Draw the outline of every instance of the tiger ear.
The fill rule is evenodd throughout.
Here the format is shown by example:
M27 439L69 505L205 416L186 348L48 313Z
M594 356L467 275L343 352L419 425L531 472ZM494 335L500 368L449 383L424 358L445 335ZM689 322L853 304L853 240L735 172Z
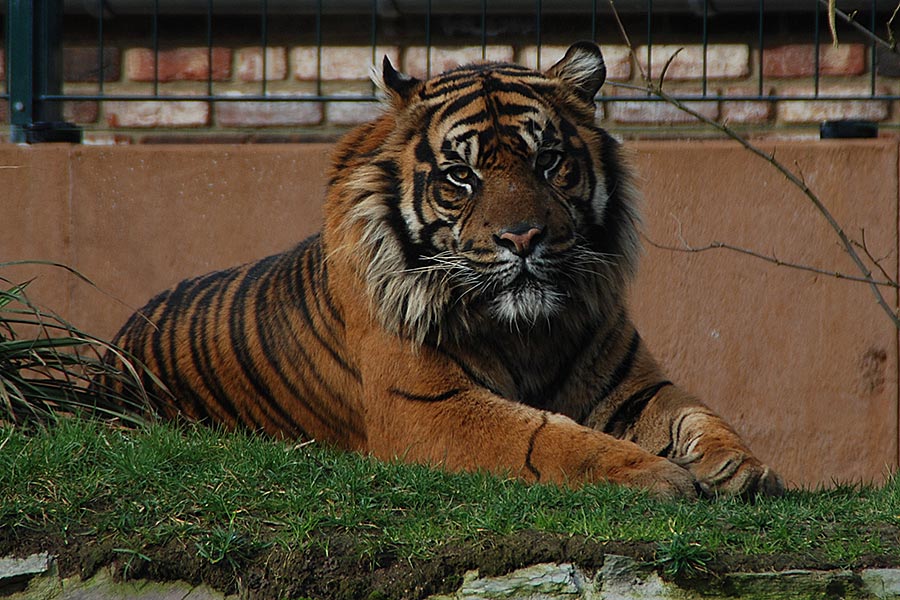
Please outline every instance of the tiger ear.
M586 101L592 103L594 98L606 79L606 67L600 48L592 42L580 41L572 45L567 51L564 57L545 72L546 76L564 81L574 88L580 97Z
M381 79L384 91L406 102L411 98L421 84L421 80L399 72L394 68L387 56L385 56L382 65L382 75Z

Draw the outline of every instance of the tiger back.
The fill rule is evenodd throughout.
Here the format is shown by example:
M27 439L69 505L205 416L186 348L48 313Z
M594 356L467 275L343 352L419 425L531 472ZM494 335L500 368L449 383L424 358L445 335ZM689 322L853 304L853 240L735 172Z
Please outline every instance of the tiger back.
M127 322L114 341L157 376L170 392L154 394L155 412L292 438L305 437L387 459L399 458L453 469L488 470L536 481L576 484L602 480L640 487L665 495L781 493L781 478L755 458L734 430L702 403L668 380L649 352L627 314L627 288L638 266L638 197L631 168L619 143L595 124L593 99L606 78L603 57L596 45L580 41L544 73L505 63L468 64L423 82L397 72L385 58L381 85L388 99L383 116L348 133L336 147L330 169L323 231L292 249L257 262L188 280L155 298Z

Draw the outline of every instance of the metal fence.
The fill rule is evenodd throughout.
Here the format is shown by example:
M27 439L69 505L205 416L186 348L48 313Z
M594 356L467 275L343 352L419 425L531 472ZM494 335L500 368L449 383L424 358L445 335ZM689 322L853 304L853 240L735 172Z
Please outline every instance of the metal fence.
M896 0L839 0L836 25L842 43L849 41L865 48L865 85L848 93L832 94L823 86L822 51L832 44L827 0L614 0L436 0L8 0L2 20L6 38L6 87L0 98L8 104L11 141L80 140L80 128L64 122L63 107L66 102L168 102L184 100L218 103L251 102L355 102L376 100L375 89L349 94L326 89L322 73L322 54L325 47L344 44L370 47L372 63L377 63L379 48L386 44L418 44L426 47L424 71L431 72L431 48L438 44L480 47L485 58L491 45L505 43L536 46L539 65L543 46L588 38L604 43L623 44L622 29L627 32L647 77L659 77L666 65L652 50L662 44L690 44L699 49L701 62L693 89L675 87L672 93L678 100L702 103L720 102L879 101L888 103L900 99L899 73L887 73L882 61L893 61L892 16L898 6ZM267 74L267 48L293 38L317 50L314 91L293 92L277 89ZM238 94L227 93L213 74L214 48L225 37L232 43L261 47L262 79ZM153 72L148 85L135 92L108 83L106 50L130 36L153 51ZM160 74L159 52L169 45L187 42L207 49L207 75L201 90L161 89L167 84ZM807 90L787 94L772 88L766 71L771 47L788 42L813 46ZM752 67L741 89L719 89L710 75L710 51L717 43L741 43L752 50ZM97 75L91 88L64 86L62 73L70 35L74 44L91 46ZM603 93L602 102L658 102L652 95Z

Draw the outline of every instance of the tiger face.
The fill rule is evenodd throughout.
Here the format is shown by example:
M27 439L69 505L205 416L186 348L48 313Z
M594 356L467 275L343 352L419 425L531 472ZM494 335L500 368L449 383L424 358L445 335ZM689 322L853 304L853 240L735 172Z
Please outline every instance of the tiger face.
M605 79L605 66L596 46L576 44L561 61L542 74L516 65L486 63L459 68L424 82L401 75L385 60L383 80L393 107L392 129L376 163L356 170L359 187L367 191L357 199L349 220L365 228L357 249L368 258L366 278L374 307L385 325L421 341L427 336L467 335L480 323L517 330L551 323L566 313L592 318L607 309L635 268L636 254L634 195L615 141L594 124L594 96Z

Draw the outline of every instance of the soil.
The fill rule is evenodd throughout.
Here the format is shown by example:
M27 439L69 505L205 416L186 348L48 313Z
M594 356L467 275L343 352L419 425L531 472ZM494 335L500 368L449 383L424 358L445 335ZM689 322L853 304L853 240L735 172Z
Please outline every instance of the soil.
M390 554L360 559L352 537L329 538L327 553L316 543L299 552L272 546L241 558L239 562L220 561L214 564L198 555L196 548L175 540L162 546L143 548L140 553L151 560L116 549L123 544L88 536L71 535L65 540L42 535L38 531L0 531L0 556L47 552L55 556L61 576L80 574L82 578L90 577L102 567L111 566L117 579L181 580L196 585L203 583L227 593L243 592L260 599L294 597L337 599L423 598L431 594L452 592L459 588L465 571L478 569L482 576L500 575L525 566L546 562L573 562L588 571L600 569L606 554L626 555L649 563L654 561L655 545L647 543L600 542L579 537L535 532L521 532L514 535L486 537L474 543L450 544L438 549L432 559L412 560ZM803 568L824 570L849 567L830 563L821 556L774 555L762 556L729 555L715 558L705 564L704 578L727 572L757 572ZM853 568L898 566L896 557L863 557ZM872 534L889 537L896 547L899 531L893 527L891 532L877 531Z

